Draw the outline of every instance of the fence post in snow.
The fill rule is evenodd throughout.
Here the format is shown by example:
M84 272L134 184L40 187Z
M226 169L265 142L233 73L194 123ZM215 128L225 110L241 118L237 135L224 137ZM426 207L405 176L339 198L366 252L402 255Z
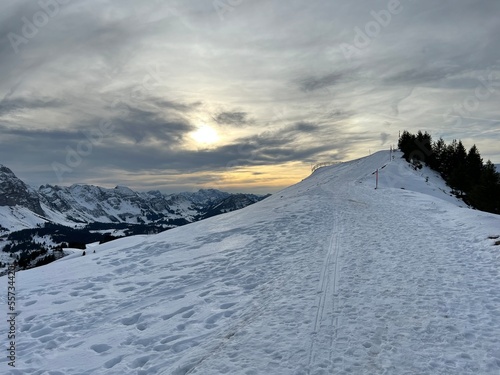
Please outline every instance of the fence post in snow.
M376 175L376 185L375 189L378 189L378 184L379 172L378 167L375 173Z

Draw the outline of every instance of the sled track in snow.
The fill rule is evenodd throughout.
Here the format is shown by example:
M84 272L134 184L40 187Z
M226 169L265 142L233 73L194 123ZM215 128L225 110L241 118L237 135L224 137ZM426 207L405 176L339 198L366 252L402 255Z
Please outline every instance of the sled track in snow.
M313 329L313 335L309 351L308 366L307 365L309 375L314 367L318 367L324 369L330 367L332 360L331 356L332 350L331 350L338 326L338 318L335 312L336 304L335 298L337 293L338 259L340 245L341 229L338 218L334 222L332 233L330 239L326 256L322 266L317 293L318 294L317 309ZM321 358L322 362L318 363L318 358Z

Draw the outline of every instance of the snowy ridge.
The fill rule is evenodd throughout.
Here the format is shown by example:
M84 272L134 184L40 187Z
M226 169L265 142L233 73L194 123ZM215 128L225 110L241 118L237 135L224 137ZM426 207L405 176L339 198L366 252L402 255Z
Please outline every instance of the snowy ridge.
M224 213L232 212L233 211L238 210L262 200L262 196L259 196L251 194L234 194L225 198L221 201L217 201L207 209L205 214L202 216L205 218L215 216Z
M43 185L36 191L17 178L11 170L6 167L0 165L0 227L10 231L14 231L34 227L38 224L49 222L70 226L99 222L99 223L160 224L177 225L198 220L206 216L212 216L222 212L215 212L213 206L222 203L229 198L233 197L233 204L226 207L226 211L231 211L263 199L263 197L250 194L232 194L212 189L200 190L196 192L173 194L167 195L158 191L142 192L136 192L127 187L118 186L113 189L109 189L91 185L77 184L67 187Z
M47 185L40 188L41 200L45 205L54 211L63 213L67 218L74 221L111 223L115 222L138 223L138 218L144 222L154 222L157 218L166 216L171 219L184 218L189 221L193 221L198 212L191 201L189 201L182 196L178 198L156 193L138 193L124 187L118 187L111 189L88 185L74 185L68 188Z
M28 226L43 222L41 218L44 214L40 204L39 198L35 191L15 176L11 170L0 164L0 227L9 230L15 230L24 229Z
M390 161L388 152L383 151L361 159L317 170L307 179L249 207L155 235L126 238L94 247L96 252L18 273L18 340L16 370L8 369L6 357L0 359L1 370L8 374L105 374L288 374L499 374L500 366L499 338L500 334L500 248L491 237L500 235L500 216L468 209L448 195L445 185L427 170L415 171L401 158ZM2 278L0 299L5 302L7 281ZM380 169L379 190L375 190L374 170ZM5 324L0 326L0 335L7 335Z
M6 206L0 206L0 225L4 230L11 231L15 231L29 228L33 228L38 225L46 222L45 218L42 217L31 211L27 208L19 206L12 207Z

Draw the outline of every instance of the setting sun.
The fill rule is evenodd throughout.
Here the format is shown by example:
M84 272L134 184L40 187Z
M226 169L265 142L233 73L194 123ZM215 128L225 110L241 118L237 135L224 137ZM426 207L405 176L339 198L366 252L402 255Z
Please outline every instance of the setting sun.
M209 145L215 143L219 140L219 137L217 131L213 128L207 125L202 125L195 131L191 134L191 136L197 143L202 144Z

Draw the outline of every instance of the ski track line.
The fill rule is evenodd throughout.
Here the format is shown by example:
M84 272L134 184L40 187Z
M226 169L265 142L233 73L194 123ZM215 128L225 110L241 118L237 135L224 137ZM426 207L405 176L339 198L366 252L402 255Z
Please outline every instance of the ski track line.
M333 341L336 334L337 328L338 318L334 312L335 306L335 300L338 275L337 276L339 250L340 246L340 221L337 217L334 222L333 228L328 247L328 251L324 261L320 275L320 279L317 293L319 294L318 305L314 323L313 335L309 351L308 366L308 374L311 374L311 369L318 360L318 352L321 350L329 355L320 356L320 360L328 358L328 364L331 364L332 350ZM331 314L332 318L328 321L328 314ZM325 347L326 342L330 344Z

